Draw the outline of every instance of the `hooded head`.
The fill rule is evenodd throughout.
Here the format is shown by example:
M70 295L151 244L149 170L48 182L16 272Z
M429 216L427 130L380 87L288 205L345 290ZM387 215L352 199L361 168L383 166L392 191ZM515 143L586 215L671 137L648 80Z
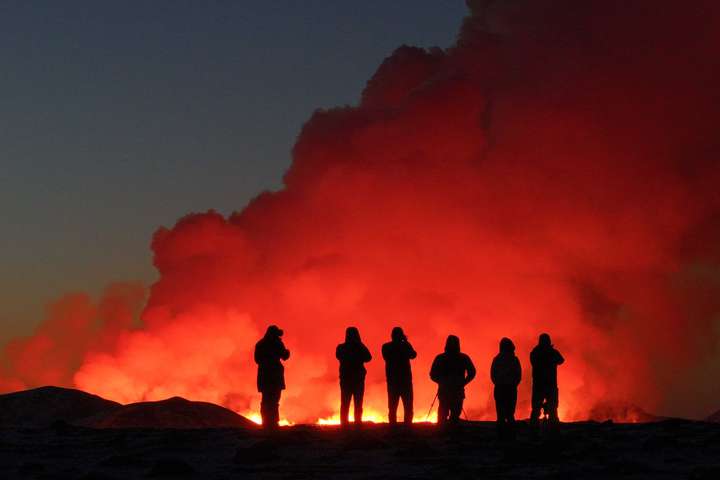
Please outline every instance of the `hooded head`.
M448 335L445 346L445 353L458 354L460 353L460 341L458 337L454 335Z
M515 346L513 342L508 338L503 338L500 340L499 347L499 351L502 353L510 354L514 354L515 350Z
M359 330L355 327L348 327L346 330L345 338L345 342L348 343L361 343L361 339L360 337Z
M401 327L394 327L392 330L391 335L391 339L394 341L399 342L405 340L406 337Z
M268 327L268 328L265 335L267 337L276 337L278 338L283 336L283 330L279 328L279 327L275 325L272 325Z
M547 347L551 347L552 345L550 334L544 333L539 336L539 340L538 345L540 346Z

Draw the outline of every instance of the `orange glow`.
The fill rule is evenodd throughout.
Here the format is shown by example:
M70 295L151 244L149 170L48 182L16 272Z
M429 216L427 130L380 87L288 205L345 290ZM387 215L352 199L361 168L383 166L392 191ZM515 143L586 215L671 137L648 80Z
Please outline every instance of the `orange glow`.
M387 415L374 410L367 410L363 412L363 422L376 423L376 424L383 423L388 423ZM318 419L316 424L321 425L339 425L341 424L339 412L331 416ZM437 423L437 419L435 413L427 420L415 417L412 423ZM351 410L349 418L351 422L354 422L354 415ZM398 421L402 421L402 416L401 414Z
M258 425L262 425L262 419L260 415L260 414L253 412L249 412L242 415L246 418L247 418L253 422Z
M299 133L281 189L265 192L229 216L213 211L191 214L156 232L151 245L158 276L138 321L131 313L145 300L132 289L110 289L97 304L86 297L71 296L53 307L33 336L10 342L0 363L0 385L68 384L122 403L179 396L213 402L252 416L259 412L253 347L270 323L281 326L291 357L285 364L286 384L279 413L290 423L338 423L338 365L333 353L347 326L356 325L374 358L368 365L365 401L368 421L385 421L387 396L381 348L395 325L402 326L419 355L412 363L416 416L422 422L438 388L427 375L448 334L456 334L478 369L478 378L467 386L465 408L471 420L495 419L489 368L501 337L512 338L524 372L519 388L517 418L529 417L531 390L529 355L541 332L548 332L567 362L559 368L560 416L565 421L598 419L639 420L643 411L700 418L717 409L720 393L707 386L717 375L717 316L720 311L720 170L717 155L720 1L702 0L703 8L648 9L639 2L583 2L565 0L553 2L531 1L503 12L509 2L468 1L473 12L462 24L457 44L448 50L401 47L379 67L355 106L317 110ZM609 401L613 408L595 408Z
M240 414L254 423L258 425L262 425L262 419L259 413L255 412L247 412L243 414ZM279 421L279 426L291 426L295 424L284 418Z
M561 422L564 421L568 421L568 416L567 414L568 408L565 404L560 404L558 408L558 417Z

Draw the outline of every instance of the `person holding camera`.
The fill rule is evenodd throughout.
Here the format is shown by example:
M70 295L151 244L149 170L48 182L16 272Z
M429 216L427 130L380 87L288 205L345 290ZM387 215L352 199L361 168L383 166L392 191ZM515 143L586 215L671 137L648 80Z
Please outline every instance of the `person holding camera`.
M558 414L559 396L557 373L557 367L563 364L565 360L558 350L553 345L549 334L544 333L539 336L538 345L531 351L530 358L532 369L532 395L531 404L532 408L530 421L531 425L538 426L541 409L548 415L550 423L555 424L559 422Z
M410 360L415 359L417 354L400 327L394 327L391 333L391 341L382 345L382 353L385 363L388 397L388 418L390 425L397 425L397 411L400 400L403 400L404 422L407 426L413 422L413 387Z
M336 347L336 357L340 362L339 371L341 394L341 423L344 427L349 425L349 411L351 400L354 406L354 422L356 426L362 425L363 401L364 397L366 370L364 364L371 361L372 357L366 346L362 343L359 331L356 327L347 327L346 332L345 342Z
M430 375L431 379L438 384L438 424L442 426L448 423L452 425L459 423L465 397L465 386L475 378L476 370L469 356L461 351L459 337L450 334L447 338L444 352L436 357L432 365Z
M270 325L267 330L265 336L255 345L254 360L258 366L257 383L257 389L262 394L261 405L262 426L267 429L274 429L278 427L279 421L279 405L281 393L285 388L284 367L282 362L289 359L290 352L282 342L283 331L275 325Z
M518 358L515 354L515 344L508 338L501 338L499 345L499 354L492 360L491 371L491 379L494 386L493 394L496 405L498 436L502 439L514 440L515 436L515 413L517 401L517 390L522 377L522 369Z

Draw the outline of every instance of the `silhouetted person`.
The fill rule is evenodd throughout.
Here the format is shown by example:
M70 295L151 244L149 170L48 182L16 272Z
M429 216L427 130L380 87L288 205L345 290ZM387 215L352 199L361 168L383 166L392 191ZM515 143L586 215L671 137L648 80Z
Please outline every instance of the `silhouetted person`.
M289 359L290 353L281 340L284 331L273 325L268 328L264 337L255 345L254 359L258 365L257 388L262 395L261 406L261 414L263 427L270 429L277 428L279 421L279 402L281 393L285 388L284 367L281 361Z
M546 333L539 335L539 344L531 351L530 358L532 369L533 382L532 389L532 402L531 423L537 424L540 414L541 408L545 410L551 422L558 422L557 412L559 401L557 378L557 366L564 363L564 358L552 345L550 336Z
M465 396L465 386L476 376L476 370L469 356L461 352L459 338L453 334L447 337L444 353L436 357L432 365L430 375L432 380L438 384L438 398L439 402L438 413L438 424L445 424L448 420L453 423L457 423L463 410L463 403Z
M346 332L345 342L336 347L336 357L340 363L339 370L341 393L341 425L349 425L349 407L352 399L354 405L354 419L356 426L362 423L363 404L366 370L364 364L370 361L372 357L366 346L362 343L358 329L354 327L347 327Z
M519 360L515 354L515 346L509 338L502 338L499 345L499 353L493 360L491 368L491 379L494 385L494 397L496 406L498 433L501 438L514 438L515 417L514 417L517 401L517 388L521 380L521 366Z
M416 358L417 354L400 327L394 327L391 334L391 342L385 343L382 347L382 354L385 361L385 367L388 393L389 423L394 426L397 422L397 410L400 399L402 399L404 414L404 424L411 424L413 419L413 387L410 360Z

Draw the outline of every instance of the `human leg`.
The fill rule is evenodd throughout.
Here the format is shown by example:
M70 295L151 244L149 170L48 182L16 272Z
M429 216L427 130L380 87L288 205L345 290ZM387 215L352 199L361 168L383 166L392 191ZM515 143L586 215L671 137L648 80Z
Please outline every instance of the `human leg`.
M281 394L281 390L268 390L263 392L262 391L261 408L261 414L263 427L268 429L277 428L279 421L279 402Z
M390 424L394 426L397 422L397 411L400 398L400 394L393 390L388 389L388 419Z
M450 422L454 423L458 423L460 419L463 409L464 398L460 395L456 395L452 400L450 404Z
M340 417L342 425L347 425L349 422L349 408L352 395L352 391L346 387L341 387L341 400Z
M443 425L448 421L449 407L446 399L441 396L438 400L438 408L437 421L438 425Z
M354 422L358 425L362 423L363 408L364 392L364 381L355 387L353 392L354 410Z
M547 403L548 415L550 422L555 423L559 422L558 412L559 400L559 392L557 388L550 388L547 394Z
M506 417L508 425L508 435L510 439L515 439L515 414L517 403L517 387L510 387L508 392L507 407Z
M503 423L504 419L504 406L502 394L502 391L500 387L496 385L493 391L493 395L495 403L496 415L496 422L499 424Z
M514 428L515 420L514 416L517 400L517 390L515 386L495 386L494 394L496 405L498 433L501 438L514 438Z
M413 419L414 415L413 398L413 391L411 387L402 392L401 397L403 405L404 415L404 424L412 424Z
M545 399L544 393L542 389L535 385L533 385L532 392L531 405L532 407L530 420L532 425L537 425L540 416L540 412Z
M495 402L496 412L496 423L498 436L502 438L504 436L506 417L506 401L505 401L503 388L497 385L494 388L493 394Z

